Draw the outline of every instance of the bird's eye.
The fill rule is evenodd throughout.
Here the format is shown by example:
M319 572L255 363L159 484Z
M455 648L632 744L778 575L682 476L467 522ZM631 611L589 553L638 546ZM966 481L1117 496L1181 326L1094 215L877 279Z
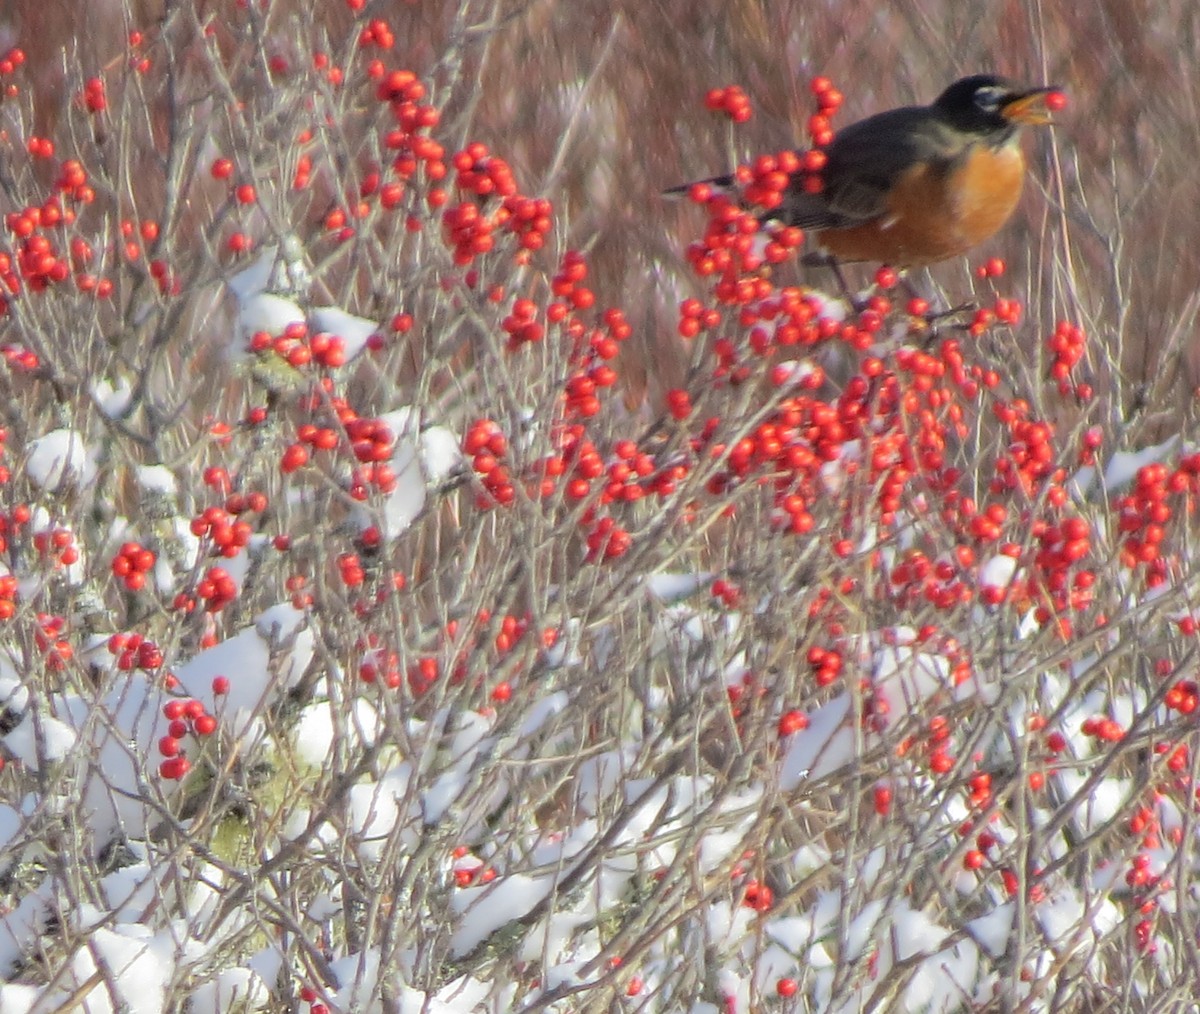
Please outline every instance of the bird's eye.
M1003 100L1007 93L1003 87L995 86L982 86L974 92L974 102L980 109L988 113L996 113L1000 110Z

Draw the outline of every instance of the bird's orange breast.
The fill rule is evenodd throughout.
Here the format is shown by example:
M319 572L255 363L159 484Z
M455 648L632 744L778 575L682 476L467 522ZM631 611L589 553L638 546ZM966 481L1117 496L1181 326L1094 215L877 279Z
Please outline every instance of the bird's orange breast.
M823 249L844 261L874 261L900 267L919 267L960 255L994 235L1011 216L1020 197L1026 165L1016 140L997 148L979 145L947 170L920 163L902 174L888 195L887 213L871 221L847 228L830 228L819 233L818 240Z

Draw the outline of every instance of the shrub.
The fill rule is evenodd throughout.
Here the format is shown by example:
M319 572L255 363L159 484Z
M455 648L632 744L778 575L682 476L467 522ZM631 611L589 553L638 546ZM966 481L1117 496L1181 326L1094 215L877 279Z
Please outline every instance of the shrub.
M692 274L675 320L686 376L658 400L618 396L633 318L595 285L587 252L562 242L562 214L473 132L469 4L447 19L424 73L411 71L396 27L350 2L343 23L237 5L222 25L181 10L131 34L124 57L93 76L68 69L68 102L48 118L18 47L0 61L5 97L0 564L0 837L2 1009L260 1010L704 1010L1092 1008L1187 996L1196 938L1191 894L1196 624L1190 566L1200 458L1173 440L1132 454L1120 445L1082 326L1062 320L1030 356L1024 313L995 257L980 266L971 310L937 318L882 268L852 310L822 291L791 283L798 232L761 232L749 209L697 190L707 224L682 255ZM752 106L735 85L708 96L709 107L741 124ZM796 167L784 152L744 168L761 187ZM818 135L838 106L830 82L816 81Z

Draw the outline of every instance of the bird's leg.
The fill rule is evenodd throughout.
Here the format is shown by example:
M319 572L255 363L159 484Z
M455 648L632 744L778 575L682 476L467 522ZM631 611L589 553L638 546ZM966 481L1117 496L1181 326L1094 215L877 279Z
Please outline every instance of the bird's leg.
M842 295L855 313L860 313L868 307L866 301L859 299L851 290L840 267L840 263L834 255L821 251L811 251L803 255L801 261L805 266L826 268L832 271L838 284Z
M926 324L932 325L939 321L966 312L973 311L978 308L973 302L968 301L952 308L936 311L930 310L922 316ZM929 300L917 288L906 272L899 275L899 283L903 287L909 298L923 301L928 305Z
M977 308L976 304L970 301L967 301L955 307L945 310L925 314L925 320L931 324L941 320L967 312L974 312Z

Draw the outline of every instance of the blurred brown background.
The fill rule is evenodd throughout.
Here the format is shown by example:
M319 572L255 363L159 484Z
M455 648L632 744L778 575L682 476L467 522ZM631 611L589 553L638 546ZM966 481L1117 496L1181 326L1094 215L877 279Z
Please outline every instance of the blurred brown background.
M1003 291L1025 293L1030 311L1025 340L1034 346L1060 316L1080 321L1094 337L1090 352L1098 384L1113 388L1126 411L1146 383L1176 399L1200 384L1200 355L1194 342L1200 265L1200 7L1194 0L1101 0L1085 5L1044 5L1036 0L897 0L885 3L727 0L469 0L460 2L372 3L367 14L389 19L398 41L389 61L448 84L444 140L481 139L512 164L523 190L552 198L568 243L591 249L598 300L622 306L640 331L641 358L670 384L679 369L673 335L673 308L692 283L683 277L681 247L700 227L701 212L685 204L667 204L658 196L665 186L731 167L733 160L794 144L811 109L806 83L815 74L830 75L847 97L840 123L898 104L929 101L956 76L988 70L1065 87L1072 101L1056 128L1026 139L1032 174L1018 219L978 252L1005 256L1012 267ZM0 13L0 45L23 45L39 88L40 123L50 123L71 58L90 73L119 60L128 27L154 25L162 0L9 0ZM343 56L350 16L343 4L277 0L264 6L267 45L285 53L298 37L297 19L327 33ZM737 83L750 95L756 116L736 129L701 105L706 89ZM957 299L970 294L969 266L961 261L938 268L938 279ZM234 0L197 0L197 19L221 22Z

